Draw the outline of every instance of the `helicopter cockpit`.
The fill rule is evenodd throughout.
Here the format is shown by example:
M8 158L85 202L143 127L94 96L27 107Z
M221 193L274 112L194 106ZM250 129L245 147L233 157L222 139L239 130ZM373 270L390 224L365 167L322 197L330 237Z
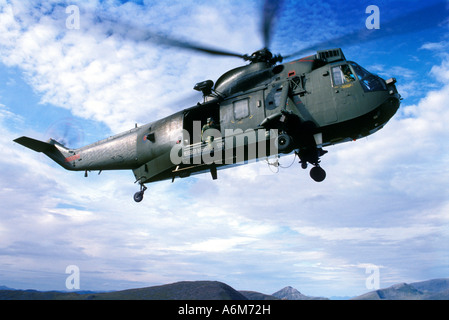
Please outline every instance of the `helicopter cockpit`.
M379 77L369 72L355 62L349 61L348 64L339 65L331 68L333 84L334 87L339 86L353 82L357 80L360 82L362 87L365 92L386 91L387 87L384 81Z
M365 69L356 63L351 61L349 63L357 76L365 92L382 91L387 91L387 87L385 81L381 78L380 77L369 72Z
M342 65L331 67L333 84L334 87L343 85L344 84L352 82L356 80L354 74L348 64L344 64Z

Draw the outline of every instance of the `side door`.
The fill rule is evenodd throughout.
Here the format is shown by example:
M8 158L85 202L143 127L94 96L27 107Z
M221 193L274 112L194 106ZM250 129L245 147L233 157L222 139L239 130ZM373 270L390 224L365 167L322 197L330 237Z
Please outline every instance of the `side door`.
M357 79L351 67L346 63L334 65L329 68L331 68L332 82L334 97L335 104L339 120L342 121L350 119L354 116L352 115L354 106L357 107L357 87L355 86Z
M263 99L263 89L239 96L238 96L221 103L220 110L220 116L222 120L221 125L222 135L224 135L225 155L225 164L235 163L254 158L256 157L256 143L258 135L257 130L253 130L258 127L265 117Z
M263 105L263 91L262 90L239 96L222 103L220 109L220 117L223 131L226 129L241 129L244 131L248 129L253 129L259 126L265 117Z
M333 96L334 92L333 87L331 71L327 65L323 67L315 70L307 75L305 88L307 92L306 99L306 106L318 126L321 126L334 123L338 120L335 102Z

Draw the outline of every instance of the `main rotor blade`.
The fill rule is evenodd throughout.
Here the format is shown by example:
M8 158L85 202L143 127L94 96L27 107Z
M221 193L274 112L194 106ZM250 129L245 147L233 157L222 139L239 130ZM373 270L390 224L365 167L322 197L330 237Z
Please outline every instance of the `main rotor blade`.
M284 56L284 60L290 58L312 51L329 48L355 45L391 36L417 32L436 27L441 26L448 22L448 1L443 1L436 4L431 5L415 11L385 23L381 22L380 29L368 30L366 27L360 30L332 39L317 43L302 49L289 55Z
M167 35L154 32L148 30L144 30L140 27L121 24L117 22L111 25L112 33L118 35L126 39L138 42L144 42L184 49L205 53L213 55L235 57L245 59L246 55L241 54L211 47L185 40L177 39Z
M90 19L109 36L118 36L126 40L128 40L143 43L150 43L158 45L162 45L195 51L213 55L235 57L243 59L247 58L247 55L233 52L205 45L190 41L172 37L167 34L146 29L145 26L137 25L131 22L124 21L117 19L112 16L93 10L84 8L82 10L83 15L86 19ZM60 3L55 5L58 6L64 8L64 3Z
M235 57L244 59L247 56L241 54L222 50L211 47L198 44L191 42L176 39L158 35L152 34L146 39L146 41L178 48L191 50L195 51L209 54L213 55Z
M160 32L156 32L145 28L145 26L139 25L118 19L108 14L103 13L90 7L82 7L81 11L83 18L92 21L99 30L109 36L117 36L130 41L134 41L140 43L149 43L184 49L219 56L236 57L247 61L251 57L248 55L225 50L187 40L182 40ZM67 2L63 0L52 5L51 13L55 12L54 8L58 8L60 12L65 12L68 6ZM67 23L67 17L63 16L65 20L60 20L61 23Z
M270 48L274 27L275 21L279 14L280 10L282 6L283 0L265 0L262 15L262 21L261 30L263 38L264 46L266 49Z

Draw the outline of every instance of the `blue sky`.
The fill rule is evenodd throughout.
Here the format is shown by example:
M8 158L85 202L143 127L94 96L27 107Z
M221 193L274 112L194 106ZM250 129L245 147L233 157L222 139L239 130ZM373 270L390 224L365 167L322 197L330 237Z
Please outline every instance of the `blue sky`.
M380 286L449 276L449 198L448 181L449 65L447 24L421 30L419 26L435 20L431 15L410 23L410 28L379 39L341 45L347 58L386 78L397 77L399 90L404 98L400 110L384 129L366 139L328 148L329 152L321 161L329 177L318 185L296 164L275 174L262 162L219 172L219 179L213 182L208 175L150 185L143 203L135 204L131 197L137 189L132 172L105 172L84 178L83 174L65 171L45 157L13 143L12 139L26 135L42 140L66 136L72 148L90 143L191 106L202 98L192 90L195 83L208 79L215 80L226 71L242 64L238 59L218 57L124 39L93 18L95 14L177 37L241 53L252 53L263 46L259 30L261 1L143 1L126 3L115 1L72 1L81 8L80 30L65 29L66 15L60 2L50 1L0 1L0 145L3 151L0 161L0 285L24 289L65 289L66 266L79 266L81 290L112 290L155 285L187 280L220 280L237 289L272 293L290 284L306 295L329 296L354 296L368 291L366 267L374 265L379 268ZM305 1L285 1L272 42L272 51L284 55L365 28L366 6L376 4L380 8L381 30L390 21L435 2L409 1ZM285 156L280 163L287 167L294 159Z

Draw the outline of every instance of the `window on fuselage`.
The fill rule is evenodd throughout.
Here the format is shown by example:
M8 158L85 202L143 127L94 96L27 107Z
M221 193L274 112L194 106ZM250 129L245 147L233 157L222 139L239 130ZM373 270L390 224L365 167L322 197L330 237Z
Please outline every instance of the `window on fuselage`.
M234 111L234 119L237 120L239 120L248 117L250 113L249 112L249 99L242 99L244 100L240 100L233 103Z
M343 64L345 65L336 66L331 68L333 84L333 86L338 86L355 81L355 76L348 64Z

